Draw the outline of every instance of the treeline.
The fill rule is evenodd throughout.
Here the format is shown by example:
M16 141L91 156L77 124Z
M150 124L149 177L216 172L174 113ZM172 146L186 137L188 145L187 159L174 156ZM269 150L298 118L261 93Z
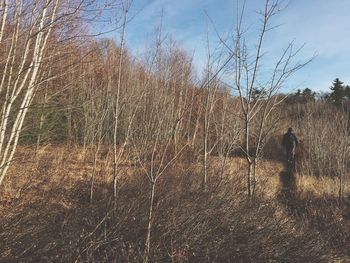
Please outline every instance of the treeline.
M298 89L297 92L291 94L287 97L286 102L290 104L297 103L305 103L317 100L323 100L331 103L338 107L342 106L345 102L350 100L350 85L345 85L339 78L335 78L332 84L329 88L329 92L317 93L313 91L309 88L306 88L303 90Z

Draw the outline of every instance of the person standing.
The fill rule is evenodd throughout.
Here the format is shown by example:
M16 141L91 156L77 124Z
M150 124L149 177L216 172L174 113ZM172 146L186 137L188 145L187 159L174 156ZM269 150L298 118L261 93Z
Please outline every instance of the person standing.
M286 151L286 155L287 163L292 165L294 166L295 153L297 145L298 145L298 140L296 136L293 132L293 129L290 127L287 132L288 133L284 134L282 144L284 148L285 146Z

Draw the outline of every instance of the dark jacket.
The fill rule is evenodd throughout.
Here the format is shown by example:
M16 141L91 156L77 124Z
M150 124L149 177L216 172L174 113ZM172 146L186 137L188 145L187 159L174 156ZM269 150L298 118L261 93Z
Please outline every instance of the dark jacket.
M283 137L282 144L287 150L291 150L295 149L298 144L298 140L294 133L292 132L287 132Z

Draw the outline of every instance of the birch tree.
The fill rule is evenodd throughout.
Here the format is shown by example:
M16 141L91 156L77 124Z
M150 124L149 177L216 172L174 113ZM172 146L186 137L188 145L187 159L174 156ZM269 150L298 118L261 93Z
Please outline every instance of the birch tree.
M52 30L57 20L57 12L60 5L60 0L51 1L47 0L45 2L37 1L29 1L17 0L9 6L8 0L2 1L3 10L0 28L0 48L7 51L7 56L4 63L1 66L2 76L0 84L1 115L0 124L0 185L1 185L15 153L23 123L29 107L33 99L36 90L38 86L38 77L40 73L41 65L45 58L45 53ZM11 17L7 17L10 12Z
M45 64L56 59L64 57L65 52L69 53L69 50L54 50L59 47L59 43L66 43L75 38L85 30L75 30L80 27L84 19L89 19L96 14L88 15L86 10L93 6L93 1L77 0L1 0L0 23L0 48L4 57L0 64L1 77L0 84L0 181L1 186L8 169L13 160L27 113L39 88L49 81L53 80L59 76L54 73L49 76L45 69Z

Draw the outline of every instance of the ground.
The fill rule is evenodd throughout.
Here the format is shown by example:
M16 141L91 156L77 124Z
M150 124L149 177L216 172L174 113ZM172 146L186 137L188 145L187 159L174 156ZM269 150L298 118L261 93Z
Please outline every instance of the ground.
M337 179L317 178L288 172L280 161L262 160L258 174L258 185L256 197L248 202L245 189L245 160L239 157L230 157L223 178L217 176L218 157L210 157L209 189L203 193L201 186L201 167L199 163L179 159L178 163L169 169L157 186L154 226L152 233L151 261L156 262L326 262L350 262L350 205L347 198L342 204L337 200ZM128 159L120 164L118 187L118 200L113 204L111 177L111 157L106 149L102 151L98 161L93 203L90 202L90 183L92 171L92 153L77 146L57 146L49 145L36 151L26 148L20 148L15 162L11 168L1 189L0 214L0 262L135 262L142 261L146 233L149 198L149 184L141 169Z

